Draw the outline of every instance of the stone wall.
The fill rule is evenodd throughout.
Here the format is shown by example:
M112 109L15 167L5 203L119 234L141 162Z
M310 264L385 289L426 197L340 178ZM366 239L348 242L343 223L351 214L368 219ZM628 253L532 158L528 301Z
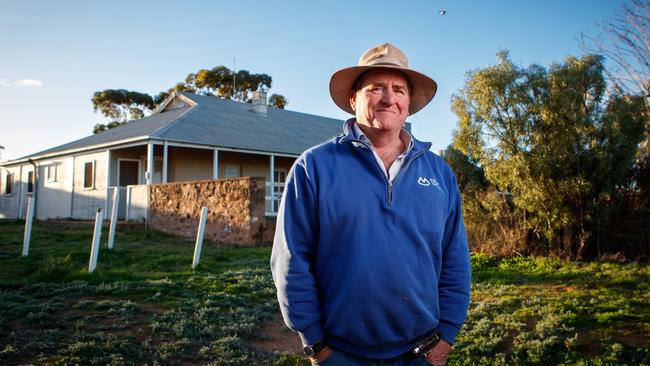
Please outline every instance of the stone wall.
M265 220L265 179L261 177L244 177L240 178L198 181L179 183L155 184L150 186L149 217L149 228L195 239L202 206L208 206L208 214L205 231L205 239L226 243L248 245L255 245L267 243L272 240L272 223Z

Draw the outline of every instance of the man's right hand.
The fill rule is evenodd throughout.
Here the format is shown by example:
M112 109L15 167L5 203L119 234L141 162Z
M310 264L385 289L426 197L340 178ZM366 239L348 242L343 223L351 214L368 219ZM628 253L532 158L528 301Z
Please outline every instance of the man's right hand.
M317 363L320 363L324 361L331 356L331 355L333 351L330 347L327 346L324 348L319 352L313 356L310 357L309 360Z
M443 366L445 365L451 349L451 345L442 338L432 349L425 354L425 358L431 365L438 366Z

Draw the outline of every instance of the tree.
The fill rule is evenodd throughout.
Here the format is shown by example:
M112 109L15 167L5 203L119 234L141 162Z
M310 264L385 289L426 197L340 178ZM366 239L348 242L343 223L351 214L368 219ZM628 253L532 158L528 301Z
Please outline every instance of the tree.
M486 180L496 188L495 194L511 195L514 209L523 219L522 223L537 240L538 250L551 251L561 256L582 259L593 242L593 233L603 221L603 208L610 206L616 198L617 190L624 185L634 164L634 153L643 136L644 124L647 117L643 97L613 94L607 99L602 58L598 56L586 56L582 58L567 57L563 64L554 64L548 69L538 65L521 68L510 62L507 52L499 52L497 64L469 73L463 89L452 98L452 107L459 119L459 129L454 137L453 146L475 161L484 170Z
M176 84L166 92L160 92L159 94L165 93L169 95L174 92L183 92L196 93L197 91L194 85L195 84L189 84L186 82L180 82Z
M266 74L253 74L246 70L241 70L236 73L224 66L218 66L211 69L201 69L195 74L189 74L186 78L185 83L189 86L193 87L199 94L215 96L227 99L232 99L243 102L250 102L251 98L252 92L264 88L271 88L272 78Z
M623 5L622 12L613 19L603 21L600 26L601 34L595 36L583 33L581 37L581 45L585 51L601 55L611 62L611 67L605 70L615 89L624 91L630 94L640 95L645 98L646 106L650 112L650 0L633 0ZM647 119L645 127L645 140L640 144L637 154L637 169L635 179L637 192L636 196L643 206L648 207L650 199L650 119Z
M594 36L583 33L581 35L581 46L587 52L601 55L612 62L612 67L604 70L615 87L630 94L644 95L647 104L650 108L650 0L630 0L629 4L624 4L621 13L612 20L604 20L599 27L604 34Z
M464 154L452 145L450 145L444 152L443 156L445 160L453 170L460 190L464 192L487 188L487 183L483 169L470 157Z
M236 73L224 66L218 66L211 69L201 69L197 72L188 74L183 82L179 82L167 90L160 92L154 97L147 94L121 89L115 90L110 89L95 92L91 100L95 111L100 110L102 114L110 120L108 124L95 124L93 134L128 123L128 121L142 118L163 102L174 92L187 92L250 103L252 99L252 93L258 90L271 88L273 78L266 74L255 74L245 70L241 70ZM268 104L283 109L288 103L287 98L278 94L273 94Z
M283 96L278 94L272 94L269 99L268 104L269 105L275 107L279 109L285 109L285 108L288 103L287 99Z
M167 99L170 95L170 94L171 93L162 91L163 92L159 92L156 96L153 97L154 104L156 107L158 106Z
M147 94L121 89L116 90L110 89L95 92L91 100L95 112L99 111L111 121L107 124L96 124L93 131L95 133L124 124L131 120L141 119L145 116L145 112L150 112L155 106L153 98Z

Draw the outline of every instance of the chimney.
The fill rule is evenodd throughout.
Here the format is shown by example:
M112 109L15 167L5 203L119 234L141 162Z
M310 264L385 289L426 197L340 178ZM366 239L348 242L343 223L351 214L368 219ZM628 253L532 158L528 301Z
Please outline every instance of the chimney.
M253 92L252 99L252 103L254 112L261 116L267 116L267 92L260 90Z

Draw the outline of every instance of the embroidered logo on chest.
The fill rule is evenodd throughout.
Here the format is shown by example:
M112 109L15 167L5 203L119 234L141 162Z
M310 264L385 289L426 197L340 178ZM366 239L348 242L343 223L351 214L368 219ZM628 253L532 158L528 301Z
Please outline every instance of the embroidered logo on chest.
M419 177L417 181L418 184L424 186L430 186L438 188L438 190L442 191L441 190L441 188L437 180L434 178Z

